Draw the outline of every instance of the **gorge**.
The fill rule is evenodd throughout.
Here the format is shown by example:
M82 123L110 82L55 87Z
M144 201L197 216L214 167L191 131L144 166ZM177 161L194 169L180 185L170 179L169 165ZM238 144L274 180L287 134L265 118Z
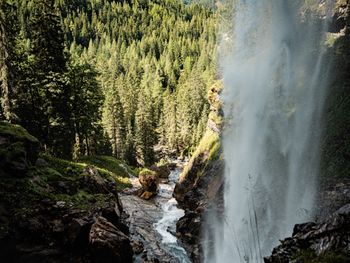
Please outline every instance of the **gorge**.
M350 263L350 73L350 0L234 0L230 1L134 0L2 0L0 7L0 261L7 263L64 263L71 262L94 263L345 263Z

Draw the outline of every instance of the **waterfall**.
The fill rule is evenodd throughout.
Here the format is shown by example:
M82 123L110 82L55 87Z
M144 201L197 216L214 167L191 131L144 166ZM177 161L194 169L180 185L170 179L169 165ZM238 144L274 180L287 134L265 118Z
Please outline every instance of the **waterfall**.
M223 144L225 163L225 190L224 194L225 208L224 215L209 215L208 220L214 230L204 244L209 244L206 248L205 262L221 263L263 262L263 257L269 254L279 240L291 234L294 224L311 220L313 216L319 161L319 140L321 127L320 120L327 84L328 69L324 53L326 15L331 6L323 0L316 6L324 11L324 17L314 16L307 10L305 1L287 0L237 0L233 7L233 31L222 35L221 66L224 82L224 90L222 97L224 106L225 124L223 136Z

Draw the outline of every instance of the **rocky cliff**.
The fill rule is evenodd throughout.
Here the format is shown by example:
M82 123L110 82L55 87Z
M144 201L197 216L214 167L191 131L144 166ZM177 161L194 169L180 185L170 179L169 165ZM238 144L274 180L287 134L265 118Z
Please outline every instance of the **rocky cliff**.
M326 54L331 64L331 77L329 89L325 104L325 109L323 117L324 129L321 144L321 173L316 222L310 222L294 226L293 236L283 240L279 246L274 249L270 257L265 258L266 263L286 263L290 262L299 263L343 263L350 262L349 232L350 222L349 214L350 194L350 179L349 175L350 165L350 72L350 0L337 0L335 5L327 39L328 50Z
M177 224L177 235L186 249L193 262L201 262L202 258L202 245L201 243L203 235L202 230L204 225L205 213L214 203L218 209L222 209L223 203L222 195L223 191L223 174L224 164L220 147L220 134L222 123L221 101L220 100L221 83L217 82L208 92L208 99L211 105L206 132L181 175L180 179L175 188L174 195L179 204L185 211L185 216L180 219Z

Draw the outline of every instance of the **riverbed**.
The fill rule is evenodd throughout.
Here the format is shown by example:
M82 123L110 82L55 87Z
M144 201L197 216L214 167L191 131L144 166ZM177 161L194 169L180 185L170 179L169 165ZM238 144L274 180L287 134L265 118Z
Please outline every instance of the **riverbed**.
M184 214L184 210L177 208L177 202L172 196L174 189L176 183L182 170L180 166L170 172L168 179L163 179L159 184L157 196L149 201L144 200L135 195L131 194L133 191L126 193L122 193L120 197L123 204L124 210L129 216L130 234L131 238L139 253L134 255L134 262L138 263L145 262L191 263L185 251L176 238L176 223ZM139 186L136 179L132 177L133 187L135 191Z

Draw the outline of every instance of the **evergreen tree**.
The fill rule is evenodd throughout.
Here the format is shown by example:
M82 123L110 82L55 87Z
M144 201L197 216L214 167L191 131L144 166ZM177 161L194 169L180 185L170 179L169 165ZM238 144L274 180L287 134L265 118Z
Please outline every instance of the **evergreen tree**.
M154 146L156 142L155 137L155 128L153 124L153 111L152 106L151 99L148 93L144 93L140 92L138 98L138 108L136 112L135 127L136 127L135 136L136 148L137 156L139 164L144 165L151 165L154 161L155 156L154 155Z

